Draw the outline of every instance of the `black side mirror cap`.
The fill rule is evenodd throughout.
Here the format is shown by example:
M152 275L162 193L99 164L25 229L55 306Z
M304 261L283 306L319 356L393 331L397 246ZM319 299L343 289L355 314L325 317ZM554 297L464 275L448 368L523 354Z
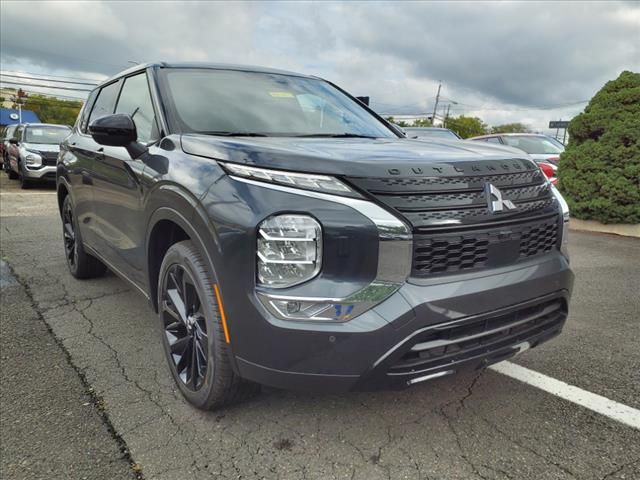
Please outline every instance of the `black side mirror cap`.
M89 125L88 130L93 139L100 145L108 146L125 147L133 159L138 158L148 150L145 147L137 142L137 133L136 126L131 116L127 114L113 114L98 118Z
M14 138L10 138L12 139L9 139L9 143L13 145L18 145L18 140Z

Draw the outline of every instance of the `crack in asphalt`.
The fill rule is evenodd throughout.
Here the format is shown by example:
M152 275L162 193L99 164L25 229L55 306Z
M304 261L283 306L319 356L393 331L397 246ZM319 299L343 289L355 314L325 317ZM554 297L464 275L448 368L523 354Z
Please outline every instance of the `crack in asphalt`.
M462 444L459 432L457 430L454 426L454 420L458 419L462 410L466 407L465 402L473 395L473 391L478 381L484 372L484 370L480 370L468 385L466 394L462 397L446 403L440 408L440 413L445 419L449 429L453 434L462 458L469 466L472 470L474 474L484 480L488 479L479 470L476 464L468 456ZM447 414L445 410L454 403L457 404L453 417Z
M16 273L11 264L7 263L12 274L24 290L27 298L38 319L43 323L54 340L63 353L68 363L78 375L83 386L93 405L108 431L117 443L120 451L129 464L132 472L140 480L144 479L142 472L137 470L138 466L131 456L131 453L125 441L122 437L116 430L109 416L103 406L103 401L101 397L97 395L93 388L90 384L81 368L74 363L71 355L64 345L61 339L57 337L49 324L44 317L43 312L35 298L30 286L22 276Z
M495 424L489 420L481 416L477 417L482 420L494 430L501 434L505 438L517 446L531 453L538 458L542 459L546 463L555 467L572 478L578 478L575 473L568 468L539 452L531 446L525 444L519 440L517 440L502 430Z
M625 463L601 477L601 480L605 480L612 477L626 468L635 464L640 463L640 458L631 461L627 463Z

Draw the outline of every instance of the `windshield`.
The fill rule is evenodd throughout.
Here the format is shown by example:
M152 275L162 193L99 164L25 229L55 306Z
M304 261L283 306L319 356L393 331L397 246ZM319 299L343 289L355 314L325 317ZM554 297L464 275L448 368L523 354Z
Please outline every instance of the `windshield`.
M428 138L441 138L453 140L457 140L460 138L450 130L446 129L432 129L424 128L426 129L414 128L404 128L405 131L409 137Z
M508 145L518 148L529 154L559 154L563 152L564 148L561 144L558 145L550 138L542 136L510 136L502 136L503 141Z
M321 80L278 74L208 69L167 69L162 71L175 111L175 128L184 133L192 133L285 136L352 136L397 138L386 126L357 103L328 83Z
M62 126L58 127L48 126L26 127L24 140L26 143L49 144L59 144L70 134L70 128Z

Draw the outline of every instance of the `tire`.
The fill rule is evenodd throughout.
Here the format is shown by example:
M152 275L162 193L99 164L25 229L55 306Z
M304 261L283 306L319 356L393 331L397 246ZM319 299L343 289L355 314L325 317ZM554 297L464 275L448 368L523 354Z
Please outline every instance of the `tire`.
M31 182L22 174L19 175L20 185L21 189L29 189L31 185Z
M78 279L88 279L101 276L105 273L106 269L105 265L96 258L87 253L84 248L78 227L74 209L69 194L64 199L62 210L62 224L64 248L67 265L72 276Z
M11 165L9 165L6 171L7 171L8 177L13 180L17 179L18 177L17 173L11 168Z
M237 376L231 367L230 358L216 298L212 287L215 283L195 245L189 240L174 244L167 250L160 269L158 285L158 309L164 349L172 376L186 400L198 409L212 410L250 398L259 392L260 386Z

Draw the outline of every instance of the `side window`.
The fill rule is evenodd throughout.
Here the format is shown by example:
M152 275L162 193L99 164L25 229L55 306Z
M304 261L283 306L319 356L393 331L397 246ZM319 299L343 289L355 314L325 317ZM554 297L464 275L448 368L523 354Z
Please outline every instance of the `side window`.
M142 143L148 143L158 139L158 132L156 120L146 74L142 73L125 79L125 82L117 104L116 113L122 113L129 114L132 118L136 126L138 137L138 141Z
M88 124L89 114L90 112L98 92L97 89L91 92L83 107L77 120L77 127L80 131L85 132Z
M489 137L488 139L487 137L487 142L492 143L501 144L499 137Z
M15 131L12 137L20 142L22 137L22 132L24 128L22 126L18 126Z
M88 123L90 123L97 118L107 115L113 114L115 104L119 90L120 82L117 81L106 86L101 89L98 95L89 117Z

